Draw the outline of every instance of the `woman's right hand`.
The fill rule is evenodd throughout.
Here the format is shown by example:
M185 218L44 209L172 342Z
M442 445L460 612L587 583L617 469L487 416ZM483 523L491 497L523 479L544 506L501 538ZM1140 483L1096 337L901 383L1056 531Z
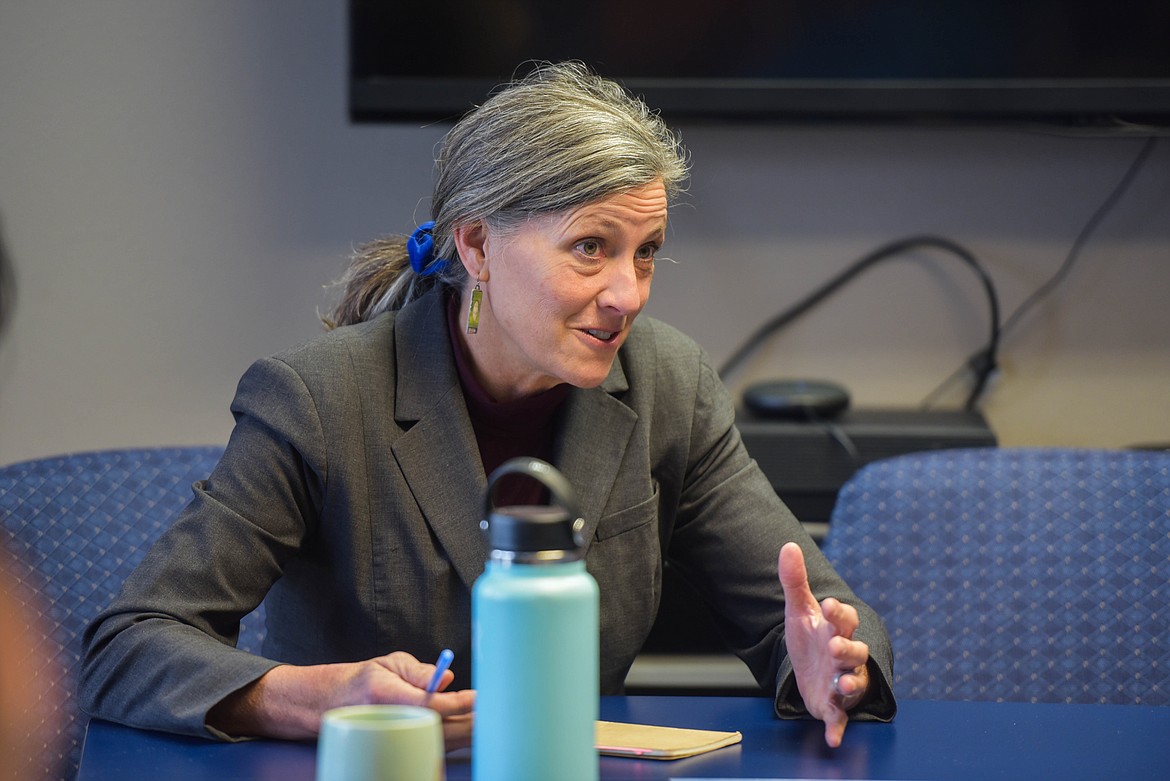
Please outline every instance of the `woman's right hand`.
M307 666L282 665L274 668L251 684L233 693L212 708L207 717L208 725L228 735L288 739L305 739L317 736L323 712L335 707L364 704L404 704L430 707L442 716L446 749L450 751L470 745L475 693L472 689L446 691L455 676L450 670L444 672L437 693L427 694L426 688L436 668L433 664L421 662L407 652L396 652L362 662Z

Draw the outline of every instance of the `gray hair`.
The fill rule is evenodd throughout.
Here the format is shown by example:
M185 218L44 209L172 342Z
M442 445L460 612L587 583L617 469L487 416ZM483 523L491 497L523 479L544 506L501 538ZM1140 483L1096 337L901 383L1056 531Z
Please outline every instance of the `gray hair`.
M455 229L481 220L498 231L509 232L536 215L557 213L661 180L671 201L681 192L689 166L679 139L646 104L613 81L598 76L580 62L542 64L526 76L507 85L461 119L445 136L436 164L437 174L432 199L436 256L447 259L443 271L424 277L411 270L402 237L380 240L360 248L340 284L345 289L332 319L324 319L330 327L369 319L382 312L400 308L438 283L461 288L468 277L458 258L454 237Z

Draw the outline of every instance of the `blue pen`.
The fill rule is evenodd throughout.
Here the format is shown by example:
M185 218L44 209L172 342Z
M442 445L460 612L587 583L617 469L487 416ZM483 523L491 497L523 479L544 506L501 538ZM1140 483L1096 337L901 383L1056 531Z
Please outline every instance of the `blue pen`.
M449 649L443 649L440 654L436 663L436 669L426 689L426 694L432 694L436 692L443 675L453 661L453 652Z

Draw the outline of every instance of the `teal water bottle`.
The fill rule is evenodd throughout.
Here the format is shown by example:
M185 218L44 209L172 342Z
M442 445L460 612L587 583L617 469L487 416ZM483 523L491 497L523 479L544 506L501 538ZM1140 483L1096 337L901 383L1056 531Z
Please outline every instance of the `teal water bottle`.
M492 551L484 572L475 582L472 595L473 646L472 683L477 692L472 754L472 778L476 781L598 781L598 756L594 745L599 703L599 627L597 583L585 569L580 534L582 525L568 481L552 466L536 458L518 458L506 462L489 476L483 521ZM551 505L494 507L494 490L500 478L519 473L539 480L551 493Z

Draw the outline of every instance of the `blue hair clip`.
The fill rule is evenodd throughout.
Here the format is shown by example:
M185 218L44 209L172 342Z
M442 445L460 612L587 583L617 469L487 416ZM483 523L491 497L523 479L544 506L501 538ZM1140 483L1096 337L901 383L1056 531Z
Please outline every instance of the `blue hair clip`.
M433 229L435 224L433 220L422 223L411 235L407 240L406 244L411 266L414 272L421 276L428 276L441 272L445 265L445 260L434 258L434 246Z

